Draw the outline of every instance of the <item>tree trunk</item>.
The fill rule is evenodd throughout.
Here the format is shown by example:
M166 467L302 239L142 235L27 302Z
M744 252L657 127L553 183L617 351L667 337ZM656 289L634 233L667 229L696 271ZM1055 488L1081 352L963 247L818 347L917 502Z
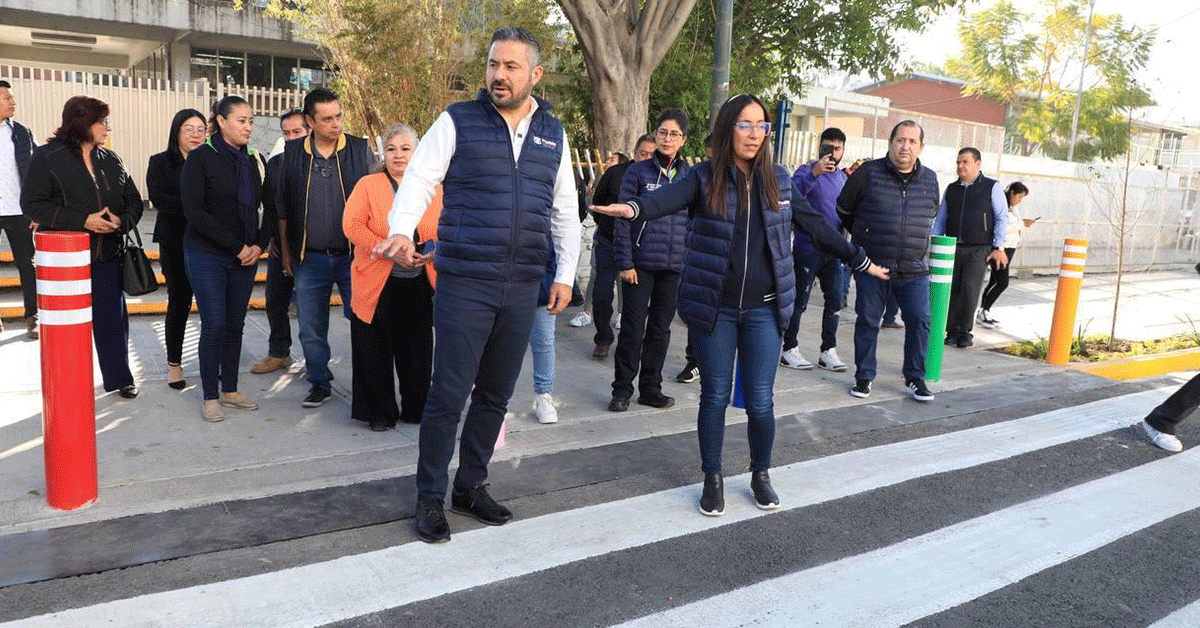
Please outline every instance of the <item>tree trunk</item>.
M1121 209L1118 233L1118 250L1117 273L1112 322L1109 343L1110 349L1115 346L1115 335L1123 275L1123 267L1125 248L1128 181L1130 174L1132 146L1126 152L1127 156L1124 174ZM1132 107L1130 107L1127 122L1128 133L1132 134Z
M557 0L574 31L583 53L586 68L593 91L593 110L598 148L603 154L613 151L630 152L637 137L647 130L650 78L684 25L697 0Z

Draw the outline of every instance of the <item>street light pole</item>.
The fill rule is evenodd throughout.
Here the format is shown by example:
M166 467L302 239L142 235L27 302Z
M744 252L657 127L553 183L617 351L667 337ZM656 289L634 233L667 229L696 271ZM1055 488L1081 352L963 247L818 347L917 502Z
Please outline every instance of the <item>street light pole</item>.
M1091 27L1095 4L1095 0L1090 1L1088 16L1085 31L1084 49L1082 58L1079 82L1079 88L1077 92L1072 120L1070 140L1069 143L1067 161L1073 161L1077 134L1077 130L1081 106L1081 100L1088 57L1088 52L1090 47Z
M715 124L716 117L721 107L728 98L730 75L731 41L732 32L733 0L718 0L716 10L716 30L714 39L713 70L709 128Z

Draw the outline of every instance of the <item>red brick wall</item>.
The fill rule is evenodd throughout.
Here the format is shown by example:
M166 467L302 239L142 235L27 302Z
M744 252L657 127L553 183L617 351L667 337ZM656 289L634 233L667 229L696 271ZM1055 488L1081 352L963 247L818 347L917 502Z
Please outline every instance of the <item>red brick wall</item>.
M1003 126L1005 118L1005 106L1001 103L977 96L969 97L962 97L960 87L917 78L910 78L895 83L878 87L863 93L890 99L892 107L967 121Z

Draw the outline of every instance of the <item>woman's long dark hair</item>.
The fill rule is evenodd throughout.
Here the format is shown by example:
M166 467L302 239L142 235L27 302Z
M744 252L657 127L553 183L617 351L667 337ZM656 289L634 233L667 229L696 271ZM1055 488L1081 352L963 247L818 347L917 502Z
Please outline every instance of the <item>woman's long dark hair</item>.
M1016 181L1012 183L1005 189L1006 201L1011 205L1013 197L1019 194L1024 194L1028 195L1029 191L1027 187L1021 181Z
M770 111L756 95L742 94L730 98L719 110L711 135L713 143L709 174L707 206L713 217L728 218L727 189L730 168L735 164L733 141L735 126L743 109L751 104L756 104L761 107L764 114L764 121L770 122ZM772 158L771 144L765 136L758 152L750 166L749 178L758 180L766 197L768 208L774 211L779 209L779 190Z
M201 122L206 124L204 115L196 109L187 108L179 111L175 114L171 124L168 138L167 149L168 153L173 155L177 154L181 155L179 140L179 134L184 123L193 118L199 118Z
M54 132L51 139L62 141L78 151L83 143L94 141L91 131L91 126L106 119L109 115L110 111L108 104L101 100L87 96L74 96L66 101L62 113L62 123Z

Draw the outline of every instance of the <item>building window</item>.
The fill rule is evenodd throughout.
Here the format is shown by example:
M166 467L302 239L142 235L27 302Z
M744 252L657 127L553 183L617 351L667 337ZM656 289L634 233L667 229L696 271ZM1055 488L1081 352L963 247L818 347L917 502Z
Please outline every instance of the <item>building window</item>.
M258 87L268 87L272 85L271 76L271 57L267 55L248 53L246 56L246 85Z
M217 82L219 64L216 50L197 48L192 48L191 57L191 76L193 80L208 79L210 86L214 86Z
M303 90L308 90L314 87L326 86L328 82L324 62L319 60L301 60L299 74L300 88Z
M243 53L224 51L220 51L219 57L220 61L220 80L228 84L241 85L246 85L245 72L245 57Z
M296 58L280 57L273 57L273 80L272 84L275 88L282 89L295 89L297 84L297 69L298 63Z

